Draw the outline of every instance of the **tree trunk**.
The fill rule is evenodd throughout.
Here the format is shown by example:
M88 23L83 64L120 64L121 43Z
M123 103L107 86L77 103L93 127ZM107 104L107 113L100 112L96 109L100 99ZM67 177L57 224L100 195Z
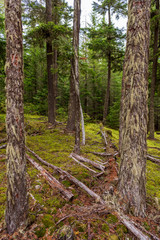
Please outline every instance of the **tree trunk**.
M18 227L24 224L27 217L28 207L27 187L26 178L26 168L25 149L24 126L23 98L23 49L22 34L21 11L21 0L6 0L5 5L5 17L6 37L7 43L6 50L6 94L7 100L6 125L7 137L8 137L6 154L7 176L7 201L5 215L5 219L6 223L7 231L10 234L14 233Z
M110 97L110 89L111 73L111 53L109 49L108 58L108 72L107 85L105 99L104 107L103 116L103 122L104 126L106 122L106 118L108 114L109 103ZM108 6L108 26L111 26L111 17L110 6ZM111 40L109 35L108 40L109 41Z
M76 96L74 83L74 79L72 74L72 70L71 69L70 84L70 96L69 100L68 113L68 118L67 125L66 127L67 131L75 131L75 120L76 104ZM74 68L73 62L73 58L71 61L71 68Z
M47 61L47 65L48 83L48 122L52 124L55 124L55 117L56 119L55 113L56 105L55 98L56 94L55 92L54 75L52 71L53 63L53 54L52 41L49 37L46 42L46 47ZM47 23L52 21L52 1L50 0L46 0L46 21Z
M74 0L74 12L73 31L73 45L74 57L73 55L74 60L74 64L72 67L72 72L74 80L74 84L76 96L76 104L75 123L75 131L76 129L75 136L75 143L74 152L78 154L80 153L80 102L79 83L79 40L80 22L80 13L81 9L80 8L81 4L81 0Z
M158 50L158 46L159 28L159 21L157 17L156 22L154 28L154 40L153 57L152 75L151 84L150 100L149 123L149 129L150 133L149 137L150 139L154 139L155 124L154 119L154 104L155 86L156 80L157 70ZM156 0L156 8L157 12L159 11L159 0Z
M148 111L147 107L148 87L148 65L150 18L150 0L142 0L137 2L136 0L129 0L128 7L128 20L127 41L124 65L123 74L123 94L121 110L121 118L120 137L121 135L120 153L121 161L119 177L119 191L124 201L125 209L131 210L134 215L139 216L144 216L146 208L146 192L145 188L146 180L145 176L146 170L147 146L146 142L147 130L147 117Z
M108 115L109 102L110 96L110 89L111 73L111 54L109 51L108 58L108 75L107 86L105 98L104 108L103 117L103 124L105 125L107 115Z

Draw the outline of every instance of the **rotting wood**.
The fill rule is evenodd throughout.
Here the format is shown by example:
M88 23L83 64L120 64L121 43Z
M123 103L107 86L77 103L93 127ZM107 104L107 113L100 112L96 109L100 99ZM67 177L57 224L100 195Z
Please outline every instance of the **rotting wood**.
M96 174L97 172L94 170L90 168L84 164L82 163L74 157L73 156L71 153L70 156L72 159L83 167L90 171L91 172Z
M126 226L128 230L132 232L132 234L138 238L138 239L143 240L150 240L150 238L144 234L144 233L134 226L132 222L131 222L125 217L121 215L117 214L117 216L122 223Z
M73 157L72 156L80 161L85 162L93 166L97 169L103 171L105 170L105 166L104 166L93 161L79 155L74 153L73 153L69 156Z
M0 149L5 149L7 145L6 144L1 146L0 145Z
M92 197L96 200L95 201L100 203L104 205L105 203L105 201L97 194L90 189L84 184L77 179L71 175L66 171L65 171L58 167L52 164L48 163L45 161L35 153L27 147L26 146L27 151L28 151L34 155L37 159L38 160L45 165L53 169L58 173L62 175L67 177L70 181L85 191Z
M59 190L59 191L63 196L69 200L72 200L74 196L72 193L65 189L63 185L48 172L41 166L36 162L27 154L26 155L26 156L29 161L36 169L40 171L43 176L47 181L52 188L55 189L55 188Z
M0 144L3 143L7 142L7 137L3 139L0 139Z

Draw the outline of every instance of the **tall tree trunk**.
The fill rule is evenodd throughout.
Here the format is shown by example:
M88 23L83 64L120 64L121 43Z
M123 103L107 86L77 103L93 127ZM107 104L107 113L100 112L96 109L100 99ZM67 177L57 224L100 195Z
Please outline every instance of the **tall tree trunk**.
M127 42L123 73L123 94L121 110L121 123L120 134L121 138L120 151L121 163L120 168L118 189L124 201L125 207L132 211L137 216L144 216L146 208L146 192L145 188L146 180L145 176L146 170L147 146L146 142L147 130L147 115L148 111L147 107L148 87L148 63L150 20L150 0L143 0L139 1L133 0L129 0L128 7L128 19Z
M7 43L6 50L6 92L7 102L6 123L6 127L8 140L6 152L7 176L7 201L5 215L5 219L7 228L7 232L10 234L14 233L18 227L22 225L25 221L27 217L28 207L27 189L26 178L26 168L25 149L24 126L23 98L23 51L22 34L21 11L21 0L5 0L5 17L6 37Z
M72 59L71 62L71 67L70 84L70 95L68 109L68 118L67 125L66 127L67 131L75 131L75 120L76 104L76 95L75 91L74 78L72 72L73 67L74 69L74 62L73 64L74 59Z
M107 85L105 99L104 107L103 116L103 124L105 124L107 115L108 115L109 102L110 96L110 90L111 74L111 54L109 51L108 58L108 74Z
M55 117L56 119L55 112L56 107L55 98L56 95L55 90L55 85L53 79L54 81L54 75L52 71L53 63L53 54L52 41L49 37L46 42L46 47L47 61L47 65L48 83L48 122L52 124L55 124ZM53 20L52 15L52 0L46 0L46 21L47 23L52 21Z
M152 75L151 84L150 101L149 118L149 129L150 133L149 137L150 139L154 139L155 124L154 117L154 104L155 86L157 73L157 69L158 51L158 47L159 29L159 21L157 17L156 22L154 28L154 40L153 57ZM156 15L159 14L159 0L156 0L156 11L157 9Z
M103 124L105 124L107 115L108 115L109 102L110 98L110 89L111 73L111 53L109 49L108 58L107 56L108 60L108 72L107 85L105 99L104 105L103 118ZM111 17L110 6L108 6L108 25L110 28L111 24ZM111 40L109 35L108 40L109 41Z
M74 60L74 64L72 67L72 72L74 80L75 91L76 95L76 106L75 123L75 131L76 129L75 136L75 143L74 152L78 154L80 153L80 101L79 82L79 40L80 22L81 0L74 0L74 11L73 30L73 45L74 57L73 55Z

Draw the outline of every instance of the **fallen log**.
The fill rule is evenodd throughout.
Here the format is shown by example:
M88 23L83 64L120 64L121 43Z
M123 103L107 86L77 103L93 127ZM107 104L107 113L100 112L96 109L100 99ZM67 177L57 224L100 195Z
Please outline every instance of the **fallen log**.
M79 155L74 153L73 153L69 156L72 156L80 161L88 163L93 166L97 169L101 170L102 171L106 170L105 169L105 166L104 166L93 161Z
M151 236L153 240L159 240L159 238L154 235L150 232L145 229L145 228L138 224L132 221L132 222L136 227L141 229L142 231Z
M76 162L91 172L96 174L97 172L94 170L85 165L76 159L76 158L71 155L73 154L70 154L70 157Z
M6 144L1 146L0 145L0 149L5 149L7 145Z
M160 160L155 158L150 155L147 155L147 159L157 164L160 164Z
M144 234L144 233L134 226L132 222L131 222L125 217L121 215L117 214L120 221L126 226L128 230L132 232L132 234L138 238L138 239L143 240L150 240L150 238Z
M43 176L47 181L52 188L55 189L55 188L59 190L60 193L64 195L64 197L68 199L68 200L72 200L74 196L72 193L65 189L63 185L48 172L41 166L36 162L27 154L26 155L26 156L29 161L36 169L40 171Z
M100 129L100 131L102 136L104 139L106 147L107 147L108 143L107 142L106 136L104 131L103 133L103 126L101 124Z
M30 149L26 147L26 149L36 157L40 162L49 167L53 169L58 173L66 177L73 183L85 191L92 197L94 198L96 202L100 202L101 204L105 204L105 201L97 194L90 189L84 184L70 174L66 171L65 171L60 168L49 163L44 160L31 150Z
M92 154L105 157L106 156L112 156L114 155L109 153L103 152L104 153L96 152L90 152L88 153L92 153Z
M0 144L3 143L7 142L7 137L3 139L0 139Z

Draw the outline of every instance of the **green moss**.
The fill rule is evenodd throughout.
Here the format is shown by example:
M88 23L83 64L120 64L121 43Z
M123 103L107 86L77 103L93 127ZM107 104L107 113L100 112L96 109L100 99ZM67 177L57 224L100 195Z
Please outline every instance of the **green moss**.
M76 220L75 222L74 220L74 227L75 227L77 231L82 232L86 232L87 228L87 225L83 223Z
M122 224L118 224L120 225L117 225L116 230L117 233L119 238L121 238L125 235L124 234L128 232L127 228Z
M107 222L111 224L116 224L114 223L118 222L118 219L115 215L109 214L106 220Z
M53 216L52 216L48 214L47 214L43 216L42 221L45 227L48 228L52 226L53 224Z
M143 223L144 228L148 231L150 230L150 227L148 223L146 222Z
M109 236L108 240L118 240L119 239L117 235L113 235Z
M71 186L71 182L67 180L63 180L62 183L64 185L67 187Z
M101 227L103 231L108 232L109 232L109 226L108 225L104 223L103 225L102 223L102 227Z
M43 237L45 235L46 231L45 227L37 227L35 231L36 236L39 238Z

